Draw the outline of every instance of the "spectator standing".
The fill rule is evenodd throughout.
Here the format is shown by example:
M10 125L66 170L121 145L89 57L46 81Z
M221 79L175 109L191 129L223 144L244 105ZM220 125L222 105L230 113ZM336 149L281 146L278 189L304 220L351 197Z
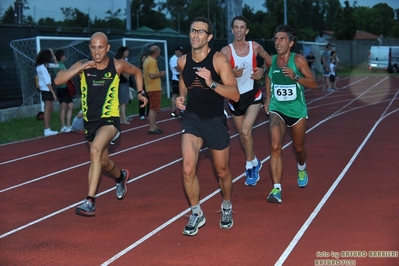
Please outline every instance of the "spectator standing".
M323 75L323 91L330 91L332 90L329 78L330 74L330 59L331 55L330 55L332 47L332 43L328 43L325 48L324 52L322 54Z
M332 51L334 52L334 56L333 56L335 63L334 61L335 67L335 80L337 80L338 79L337 72L339 64L339 60L336 50Z
M271 65L271 57L257 42L251 41L246 41L246 36L249 32L248 24L246 18L242 16L237 16L232 19L231 26L234 37L234 41L220 51L226 55L233 69L234 76L235 76L240 93L240 100L237 102L229 101L229 108L233 118L234 123L239 133L241 144L244 150L245 158L245 170L246 176L245 185L251 186L255 186L260 178L260 171L262 164L260 160L256 157L253 146L253 140L252 131L253 125L263 103L263 97L259 81L264 75L266 71L266 65ZM263 67L257 67L256 57L259 55L264 60Z
M120 76L119 83L119 96L118 94L119 101L120 119L120 123L123 124L129 125L131 123L127 120L126 109L127 105L128 105L130 100L129 97L129 80L130 76L126 73L122 73ZM115 58L115 59L128 61L129 54L129 50L128 47L123 46L118 49L117 55L116 53Z
M144 84L148 95L149 96L150 108L148 119L149 119L149 127L148 134L161 134L164 132L157 127L156 123L157 119L157 114L160 109L161 105L162 91L161 82L161 78L165 77L166 71L159 71L158 64L156 59L160 56L161 50L158 46L154 45L150 47L150 54L144 62L143 67Z
M55 80L55 84L59 85L79 74L82 94L82 108L83 112L85 136L89 144L90 160L88 175L88 183L89 185L87 197L76 209L76 214L83 216L90 217L94 216L96 208L95 199L97 189L101 176L103 170L114 177L116 182L116 198L121 201L126 196L127 190L127 182L129 178L129 171L125 169L120 170L109 157L108 145L120 136L120 120L118 95L119 83L119 77L123 73L135 76L135 80L137 85L138 95L146 104L147 100L142 94L142 73L138 68L124 60L117 60L108 56L108 52L110 47L107 36L101 32L96 32L91 36L89 47L92 56L92 60L83 60L75 63L69 69L59 71Z
M176 98L179 94L179 80L180 72L177 65L178 58L182 56L184 52L184 51L183 47L179 46L175 48L174 55L170 58L169 63L170 68L172 73L171 83L172 87L171 100L171 117L177 117L176 110L175 102Z
M74 106L73 100L69 93L66 83L56 86L55 86L60 105L60 116L61 128L60 132L66 133L71 132L72 129L71 124L72 114ZM54 75L55 77L60 70L66 70L66 67L64 63L66 59L66 56L64 50L58 50L55 52L55 56L58 62L58 67L54 69Z
M336 83L336 55L335 51L331 51L330 66L330 74L329 78L332 90L335 91L337 90Z
M218 176L223 198L221 206L222 217L219 224L221 229L230 229L233 225L231 196L232 198L232 178L229 166L230 138L224 108L224 98L238 101L240 96L232 69L225 55L212 49L207 45L213 36L213 25L207 18L197 17L190 25L190 35L191 51L179 58L178 67L181 71L179 86L180 96L176 98L176 106L181 110L185 110L182 120L183 127L181 140L183 182L186 195L192 210L189 221L183 231L183 235L192 236L198 234L198 228L203 226L206 220L199 203L200 193L199 182L196 171L200 149L205 145L209 148L212 157L214 169Z
M144 120L148 117L150 105L148 102L145 107L141 107L143 106L143 101L142 103L139 99L139 114L140 120ZM140 62L139 66L141 70L142 72L143 70L143 64L146 59L147 59L148 55L146 54L142 54L141 59L140 57ZM143 90L145 93L146 98L149 99L148 95L146 92L144 81L143 82Z
M313 52L310 52L308 56L306 56L306 57L308 64L308 65L312 72L315 79L317 79L317 75L314 67L314 62L316 61L316 57L314 56Z
M282 150L284 136L286 127L290 127L297 164L297 183L300 188L304 188L308 183L308 175L306 165L307 149L305 145L305 139L308 114L304 91L305 87L313 89L317 89L317 84L305 58L291 51L294 47L297 41L297 37L294 29L287 25L281 25L276 28L274 36L275 46L277 53L272 59L272 64L266 79L267 98L265 104L265 110L269 115L269 124L271 141L270 156L270 171L273 184L273 188L267 198L267 202L274 203L282 203L282 177L283 173Z
M51 114L54 107L53 102L57 100L57 96L55 91L52 85L52 80L47 68L56 68L59 66L56 58L54 54L52 49L42 49L39 53L36 59L35 65L38 78L38 82L40 89L42 100L44 103L44 111L43 115L44 127L44 136L50 136L58 134L58 131L51 130L50 126ZM50 60L53 59L53 62Z

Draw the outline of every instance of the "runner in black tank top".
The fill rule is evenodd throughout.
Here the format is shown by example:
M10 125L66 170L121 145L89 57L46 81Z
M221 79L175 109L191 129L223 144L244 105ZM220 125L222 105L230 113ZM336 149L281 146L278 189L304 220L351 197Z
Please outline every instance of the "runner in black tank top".
M239 93L232 69L225 55L209 48L208 43L213 37L213 30L211 22L206 18L200 17L191 22L190 34L191 52L180 57L178 61L178 68L182 71L179 82L179 89L180 95L175 102L178 109L185 110L182 120L183 125L181 146L183 162L183 179L184 187L192 212L188 223L183 230L184 235L193 236L198 233L198 229L204 225L206 220L199 203L199 193L200 189L196 170L200 151L203 145L208 146L213 161L214 171L218 176L223 196L223 200L221 208L222 216L219 224L221 228L228 229L233 226L231 198L232 194L232 178L229 168L229 151L230 138L224 113L224 98L230 99L236 102L239 100ZM184 104L187 96L188 98L187 105Z

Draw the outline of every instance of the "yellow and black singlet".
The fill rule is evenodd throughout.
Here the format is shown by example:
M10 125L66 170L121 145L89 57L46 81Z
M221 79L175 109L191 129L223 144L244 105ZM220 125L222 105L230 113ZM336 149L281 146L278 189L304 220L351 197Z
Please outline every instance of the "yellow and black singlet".
M84 70L81 76L81 88L82 96L81 101L82 105L83 117L86 122L91 122L96 121L102 118L120 117L119 108L119 101L118 97L119 89L119 77L116 70L113 58L110 58L107 66L104 70L99 70L95 68Z

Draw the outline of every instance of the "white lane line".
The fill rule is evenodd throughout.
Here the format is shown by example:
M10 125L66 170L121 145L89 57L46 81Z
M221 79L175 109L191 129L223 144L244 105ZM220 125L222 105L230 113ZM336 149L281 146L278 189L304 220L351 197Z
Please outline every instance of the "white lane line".
M0 193L2 193L22 186L35 182L39 181L48 177L49 177L80 167L86 165L90 163L90 161L87 161L82 163L54 172L28 181L9 187L0 190ZM115 152L109 155L110 157L132 150L151 144L177 135L181 134L180 132L176 132L156 139L125 149Z
M0 162L0 166L22 160L34 157L48 153L57 151L65 149L79 145L88 143L86 142L88 141L83 141L68 145L44 151L36 153L21 157L6 161L2 162ZM138 126L124 130L123 129L122 133L129 132L135 130L137 130L141 128L148 127L148 123L144 125ZM163 120L157 121L157 123L160 123L169 121L174 119L176 118L168 118ZM10 144L5 144L4 146L13 144L15 143L8 143ZM31 139L34 140L38 140L36 139ZM29 141L31 140L27 140L25 141Z
M280 258L275 265L282 265L282 264L288 256L310 224L316 216L319 211L340 181L343 177L347 170L354 161L354 160L367 141L369 137L362 144L358 149L358 150L349 162L341 174L333 184L325 195L329 194L328 197L324 196L322 200L323 204L319 203L316 209L319 208L317 212L313 211L310 217L305 223L306 227L305 226L303 231L301 227L301 229L294 238L294 239ZM144 236L100 265L108 265L112 263L125 254L147 240L154 235L183 216L185 214L191 210L188 208L172 218L166 222ZM340 114L336 112L325 119L321 121L305 132L307 134L311 131L325 122L342 114L348 112L355 110L356 108L340 113ZM207 196L207 197L200 201L201 204L220 192L220 188ZM244 173L234 179L233 182L235 182L244 176ZM293 141L290 141L283 146L283 150L290 145ZM261 162L263 163L270 159L270 155ZM373 132L377 125L374 125L372 132ZM370 132L368 136L371 136ZM282 260L280 264L280 259ZM348 105L344 106L347 107ZM339 109L342 110L343 108Z
M76 206L82 202L82 201L76 203L62 209L58 211L43 217L25 225L1 235L0 234L0 239L5 237L11 234L21 230L58 214ZM138 177L129 181L129 183L141 178L147 175L155 172L161 169L177 162L181 160L181 158L177 160L154 170ZM189 211L189 208L188 208L164 224L165 226L159 229L154 229L158 231L157 232L173 222ZM341 114L335 114L322 121L322 123L319 123L307 131L307 133L323 123ZM206 197L200 202L204 202L220 192L220 188L214 192ZM130 248L129 250L133 249L134 247L148 239L141 238L143 239L134 242L138 244ZM109 192L116 188L111 188L96 195L99 196ZM234 179L233 182L235 182L244 176L244 173ZM284 145L283 149L289 146L292 142L292 141ZM268 121L261 123L254 127L258 127L268 122ZM270 159L270 155L266 159L262 160L263 163ZM114 256L115 260L124 254L118 256L119 252L118 254ZM151 231L148 235L147 233L148 238L153 235ZM355 110L354 109L343 112L344 113L349 112ZM237 136L239 134L235 134L235 135L230 137ZM146 144L142 144L143 147ZM179 132L175 134L180 134ZM87 164L88 162L84 163ZM163 137L166 138L168 137ZM134 148L129 148L132 149ZM130 149L125 149L128 150Z
M316 207L297 233L275 264L275 266L281 266L285 261L301 238L321 209L327 201L340 182L343 178L358 156L360 152L367 143L370 138L381 121L387 117L386 113L399 93L399 90L392 99L378 120L374 125L370 131L349 161L343 170L323 197ZM390 112L389 115L399 111L399 109Z

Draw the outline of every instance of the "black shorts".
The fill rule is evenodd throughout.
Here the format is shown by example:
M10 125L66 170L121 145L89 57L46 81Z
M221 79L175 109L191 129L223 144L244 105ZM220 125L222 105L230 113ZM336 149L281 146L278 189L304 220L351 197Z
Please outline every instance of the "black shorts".
M329 79L331 83L335 82L335 75L334 74L330 74Z
M257 86L256 89L254 89L245 93L240 95L240 98L238 102L229 101L229 108L231 112L234 116L241 116L246 114L246 112L250 105L256 104L263 103L263 99L262 92Z
M59 100L59 103L71 103L73 101L71 96L70 96L67 88L66 87L64 88L57 88L57 96Z
M211 149L218 150L223 150L230 145L230 139L229 130L227 124L227 119L225 115L220 116L216 117L208 117L200 116L194 113L185 113L182 118L183 129L182 130L182 134L188 133L200 137L204 141L204 145Z
M52 93L50 92L52 91L41 91L42 101L54 101L54 98Z
M302 118L294 118L287 116L280 112L272 110L270 112L275 114L279 116L284 122L287 126L288 127L292 127L299 122ZM305 117L306 119L309 117Z
M171 82L172 90L172 94L176 94L179 95L179 81L173 80Z
M117 132L115 136L112 141L114 141L119 137L120 133L120 118L118 117L112 117L108 118L103 118L93 122L88 122L84 121L84 133L86 138L88 142L93 142L94 139L99 128L103 126L112 125L117 129Z

